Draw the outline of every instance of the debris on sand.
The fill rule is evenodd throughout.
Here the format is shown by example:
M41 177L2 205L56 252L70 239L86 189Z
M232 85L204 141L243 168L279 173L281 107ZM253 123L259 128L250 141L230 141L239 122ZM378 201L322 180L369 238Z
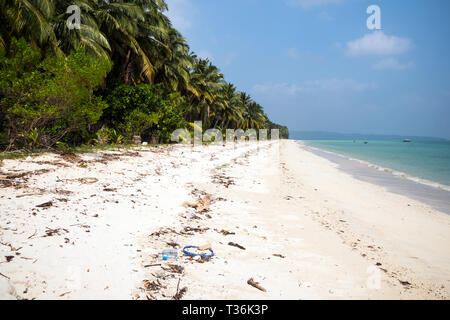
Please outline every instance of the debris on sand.
M0 187L4 188L11 187L13 185L11 181L9 180L4 179L0 179Z
M181 246L177 243L173 241L168 241L170 242L166 242L167 245L173 248L176 248Z
M0 187L5 188L15 186L18 188L23 187L24 185L28 180L29 176L37 175L41 175L43 174L52 171L49 169L42 169L38 170L21 172L21 173L10 174L3 172L0 171ZM17 181L17 179L22 179L22 181Z
M180 291L179 290L175 296L173 296L173 300L181 300L184 295L187 291L187 287L182 288Z
M60 153L60 157L64 160L68 162L75 163L73 162L77 162L81 159L80 158L79 156L72 152L65 152L61 154Z
M66 168L70 166L66 164L61 162L55 161L33 161L31 162L40 165L50 165L58 167L64 167Z
M42 237L49 237L57 235L61 235L63 230L66 233L70 232L66 229L59 228L55 229L51 229L47 227L46 234Z
M406 281L399 280L400 284L402 284L404 286L411 286L412 284L410 282Z
M180 234L171 228L161 228L161 229L157 231L150 234L150 237L159 237L166 234Z
M168 268L161 266L162 269L166 271L174 273L178 273L180 274L184 271L184 267L177 265L171 264L167 264Z
M82 178L78 179L78 181L84 184L92 184L98 182L98 179L96 178Z
M31 175L41 175L45 173L47 173L51 171L50 169L38 169L40 170L28 171L16 174L14 174L6 176L6 179L11 179L9 180L15 179L27 177Z
M153 282L148 281L144 281L144 287L149 290L156 291L158 291L162 286L158 279L155 281L151 281Z
M161 264L151 264L149 265L144 265L144 268L153 267L157 266L161 266Z
M278 254L274 254L272 255L276 257L283 258L284 260L285 256L284 255Z
M201 198L195 203L187 202L187 201L182 204L182 206L186 207L190 207L196 209L197 213L201 213L210 211L210 204L212 197L212 195L211 194L207 194L202 198Z
M193 233L191 232L203 233L209 230L209 228L192 227L188 226L184 228L184 231L179 232L182 234L189 235L193 235Z
M233 242L229 242L228 245L236 247L243 250L246 250L246 248L238 244Z
M230 177L223 175L222 175L217 174L213 176L213 180L212 182L216 184L222 184L225 188L229 188L230 185L235 185L234 179Z
M218 232L221 233L225 236L230 235L234 235L237 233L226 230L222 229L222 230Z
M250 285L264 292L267 292L267 290L261 286L260 285L257 281L256 283L253 278L251 278L246 282Z
M36 207L41 208L47 208L53 206L53 202L51 201L50 201L37 205L36 206Z

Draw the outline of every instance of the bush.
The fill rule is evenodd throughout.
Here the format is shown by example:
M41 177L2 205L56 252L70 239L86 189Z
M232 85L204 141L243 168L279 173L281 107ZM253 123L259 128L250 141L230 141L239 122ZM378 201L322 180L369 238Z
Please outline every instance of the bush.
M160 142L169 142L172 131L185 125L184 119L182 114L183 102L179 97L168 95L160 85L142 84L135 86L127 85L123 84L116 87L106 98L109 107L105 111L101 121L112 127L118 128L126 138L131 142L133 135L138 135L147 140L153 136L158 137Z
M40 50L29 45L22 39L18 40L12 39L8 54L0 57L0 95L4 97L0 101L0 111L5 117L4 126L8 132L10 144L32 148L49 148L69 133L84 129L88 126L98 121L107 105L100 97L94 96L93 92L102 83L104 78L111 68L110 62L105 59L97 59L89 57L80 51L71 53L68 57L53 57L42 60Z

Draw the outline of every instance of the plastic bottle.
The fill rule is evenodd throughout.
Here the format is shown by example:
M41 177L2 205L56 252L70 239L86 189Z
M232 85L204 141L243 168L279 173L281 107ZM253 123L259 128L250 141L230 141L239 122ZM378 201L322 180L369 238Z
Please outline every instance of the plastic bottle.
M173 260L178 260L178 253L176 249L171 248L169 249L164 249L160 255L159 255L161 259L166 260L175 259Z

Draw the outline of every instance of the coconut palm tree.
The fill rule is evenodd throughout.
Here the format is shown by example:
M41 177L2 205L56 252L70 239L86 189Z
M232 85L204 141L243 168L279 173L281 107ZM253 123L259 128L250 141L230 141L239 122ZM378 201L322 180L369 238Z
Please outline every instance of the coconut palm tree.
M242 120L241 116L240 107L240 101L239 96L236 91L236 87L232 83L228 83L222 87L222 96L224 100L223 107L217 117L220 122L220 128L229 128L230 124L236 129L238 125L241 120Z
M205 126L209 123L208 118L210 116L211 108L219 93L224 83L224 77L220 70L209 61L209 59L199 59L193 55L194 62L194 66L190 75L191 85L199 95L192 98L193 102L191 105L191 119L193 115L200 116Z
M269 122L261 105L253 101L249 95L244 92L238 92L233 84L225 82L223 73L207 59L201 59L191 53L187 40L172 25L165 13L168 9L167 3L163 0L0 0L0 53L6 50L12 37L23 37L29 42L41 48L44 55L63 55L80 49L91 55L109 58L115 64L107 79L119 78L127 84L136 84L140 82L161 83L168 93L174 93L189 105L184 116L189 121L201 119L205 126L213 125L222 128L262 128ZM81 11L81 22L80 29L69 30L65 24L71 13L66 12L69 5L77 5Z
M12 37L23 37L28 41L35 44L45 50L50 50L55 54L63 54L59 48L56 36L51 23L51 19L54 13L54 1L46 0L2 0L0 3L0 20L2 24L0 28L0 48L5 48Z
M189 47L185 38L176 30L170 27L165 34L160 34L157 40L164 46L160 50L155 46L156 51L152 55L155 59L156 81L164 83L166 88L173 91L196 93L190 85L190 76L189 71L193 66L193 60L189 54Z
M239 105L241 116L241 120L239 123L239 127L243 129L251 128L250 127L250 115L248 111L249 105L252 101L251 96L244 92L240 92L239 95Z

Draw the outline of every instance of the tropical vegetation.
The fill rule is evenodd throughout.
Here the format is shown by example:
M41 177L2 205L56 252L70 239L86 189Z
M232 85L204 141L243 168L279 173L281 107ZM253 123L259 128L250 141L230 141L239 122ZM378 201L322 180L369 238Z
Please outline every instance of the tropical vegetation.
M0 146L3 150L17 148L38 149L66 145L131 142L136 135L147 141L152 138L164 142L170 141L170 132L177 128L186 127L195 120L202 120L204 129L213 127L223 131L228 128L258 129L267 128L280 128L281 137L288 137L288 129L271 122L261 106L246 93L238 90L233 84L226 81L219 68L207 59L198 58L190 49L187 40L172 25L166 14L168 8L165 0L1 0L0 5ZM74 7L79 8L81 18L79 28L69 28L67 22L72 18L75 11L69 9Z

